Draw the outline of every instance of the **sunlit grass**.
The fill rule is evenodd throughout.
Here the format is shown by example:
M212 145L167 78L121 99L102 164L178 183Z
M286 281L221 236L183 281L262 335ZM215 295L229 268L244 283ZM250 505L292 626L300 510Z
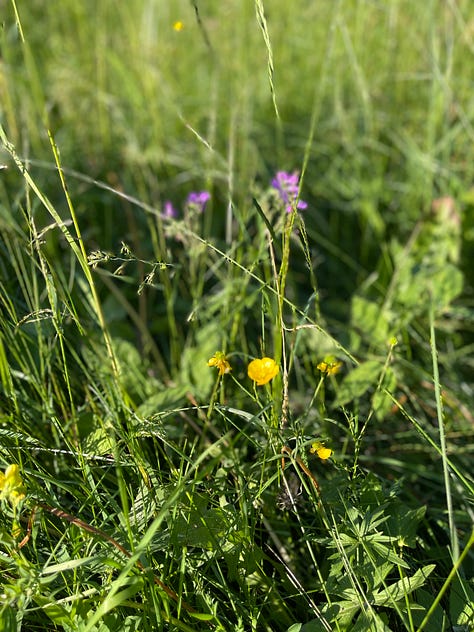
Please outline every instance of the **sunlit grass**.
M257 2L61 3L52 9L10 3L1 32L0 295L0 472L2 578L0 622L6 630L261 630L290 632L473 629L474 417L472 413L472 204L471 3L348 2L310 3Z

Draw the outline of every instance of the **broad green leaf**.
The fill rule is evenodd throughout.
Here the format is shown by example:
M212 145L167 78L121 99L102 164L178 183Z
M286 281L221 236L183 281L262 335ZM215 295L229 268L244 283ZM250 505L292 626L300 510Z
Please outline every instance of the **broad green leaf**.
M426 507L422 506L416 509L411 510L405 505L396 501L390 507L390 513L386 525L387 529L390 534L398 539L398 546L402 547L406 546L412 548L416 545L416 535L419 525L423 518L426 512Z
M287 632L327 632L330 627L329 623L324 623L318 619L314 619L304 624L298 623L293 625L287 629Z
M465 580L458 576L457 576L453 582L450 591L450 600L449 598L450 608L449 612L452 620L454 622L459 626L466 625L474 622L474 588Z
M353 329L364 337L366 341L373 345L386 345L388 339L390 334L390 326L386 315L378 304L356 295L352 298L351 312L351 322Z
M351 629L351 632L392 632L381 617L374 611L370 609L366 611L364 610L360 613L354 625Z
M392 398L390 395L395 390L397 383L397 379L393 370L389 367L387 367L380 387L374 394L372 402L372 406L375 414L378 420L382 421L392 408L393 404Z
M410 604L411 616L416 627L419 626L433 603L433 592L421 588L416 591L416 603ZM448 618L446 614L439 604L438 604L432 613L427 624L424 628L424 632L440 632L446 630L452 629L450 625L448 628ZM402 607L402 601L398 606Z
M373 596L374 603L379 606L393 607L394 603L402 599L422 586L432 571L436 568L436 564L430 564L419 569L410 577L405 577L375 594Z
M213 321L211 324L201 328L196 335L196 344L185 347L181 357L181 364L180 381L182 385L187 386L188 390L194 394L197 399L206 399L211 391L217 379L217 370L207 366L207 361L213 356L215 352L220 350L221 340L221 336L217 325Z
M451 302L455 300L462 291L463 285L463 276L458 268L451 264L447 264L436 272L431 279L430 288L437 311L442 312L450 306Z
M186 512L176 517L172 525L171 538L171 543L180 546L192 546L204 549L211 550L221 549L228 546L230 531L235 537L235 516L230 515L230 513L221 508L214 508L208 509L198 506L194 503L192 507L186 509Z
M182 407L182 406L186 404L186 395L189 390L189 386L179 384L156 392L138 407L137 413L140 417L147 418L160 413Z
M368 361L359 365L346 376L339 386L334 406L342 406L363 395L370 388L376 386L381 371L383 367L378 361Z

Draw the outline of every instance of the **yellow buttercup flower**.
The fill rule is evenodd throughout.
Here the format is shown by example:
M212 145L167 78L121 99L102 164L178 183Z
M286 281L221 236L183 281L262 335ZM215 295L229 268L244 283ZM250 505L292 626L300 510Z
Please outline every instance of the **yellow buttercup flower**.
M184 25L182 21L178 20L179 21L175 21L173 25L173 29L178 32L182 31L184 27Z
M317 365L317 367L320 371L329 375L333 375L337 374L340 370L343 364L341 361L337 361L333 356L327 356L324 360Z
M5 473L0 472L0 500L6 499L15 507L19 502L25 498L26 494L26 489L20 475L19 465L13 464L6 468Z
M209 367L217 367L219 372L219 376L229 373L232 369L230 364L227 360L224 353L220 351L217 351L212 358L209 359L207 363Z
M279 368L275 361L271 358L266 357L259 359L255 359L248 364L248 376L260 386L266 384L274 378L279 373Z
M312 454L316 453L318 457L322 460L327 460L331 456L333 452L330 448L326 448L321 442L317 441L311 445L310 452Z

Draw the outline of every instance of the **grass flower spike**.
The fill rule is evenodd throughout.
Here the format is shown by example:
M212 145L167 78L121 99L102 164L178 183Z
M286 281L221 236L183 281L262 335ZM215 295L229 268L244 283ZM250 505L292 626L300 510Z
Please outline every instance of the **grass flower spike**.
M232 368L230 364L227 360L224 353L218 350L214 355L214 356L209 359L207 363L209 367L217 367L219 372L219 376L223 375L230 372Z
M0 500L6 499L15 507L19 502L25 498L26 494L26 489L21 478L18 464L12 464L6 468L5 473L0 472Z
M274 378L279 373L279 368L275 361L271 358L265 357L264 358L251 361L248 366L248 376L259 386L266 384Z
M310 452L312 454L316 453L318 457L322 460L327 460L331 456L333 452L330 448L326 448L321 442L317 441L311 445Z

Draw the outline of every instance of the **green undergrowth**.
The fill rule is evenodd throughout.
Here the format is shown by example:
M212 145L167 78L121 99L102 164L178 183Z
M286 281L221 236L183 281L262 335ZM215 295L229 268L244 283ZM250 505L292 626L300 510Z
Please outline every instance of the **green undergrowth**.
M175 2L76 3L65 0L56 7L10 2L1 28L0 313L0 630L192 630L312 632L474 631L473 286L474 197L472 191L472 107L469 81L472 3L350 2L310 3Z

